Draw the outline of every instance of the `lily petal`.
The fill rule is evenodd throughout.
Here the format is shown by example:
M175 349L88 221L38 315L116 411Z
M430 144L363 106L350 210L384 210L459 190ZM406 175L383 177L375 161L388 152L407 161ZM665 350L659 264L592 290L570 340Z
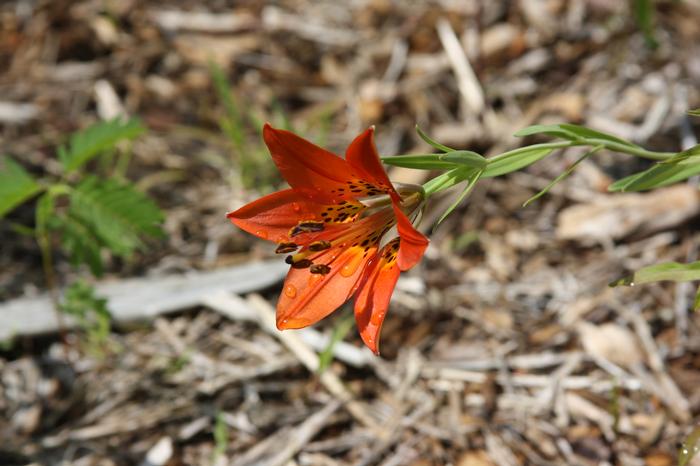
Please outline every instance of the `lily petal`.
M328 315L338 308L352 295L369 259L374 255L376 248L364 257L364 249L357 246L342 250L334 248L316 258L317 263L326 263L330 268L330 272L324 275L311 273L309 269L290 269L277 305L277 327L281 330L285 329L302 328L315 323Z
M263 131L263 137L275 163L285 179L294 190L313 201L327 204L346 199L352 199L353 195L349 192L348 185L358 178L351 166L342 158L288 131L273 128L270 124L265 124Z
M357 172L361 178L374 184L381 188L391 195L391 197L398 200L398 196L381 163L374 141L374 128L370 127L354 139L348 147L346 151L346 160Z
M418 263L422 257L429 243L428 238L416 229L408 218L396 203L392 203L397 222L397 229L401 239L397 259L397 264L400 270L404 271L408 270Z
M276 242L288 241L288 231L302 220L317 220L325 206L312 202L292 189L286 189L263 197L227 214L228 219L240 228L260 238Z
M391 247L393 243L389 243L384 248L377 259L368 267L356 298L354 308L356 323L362 340L375 354L379 354L379 340L381 328L388 309L392 294L400 274L400 270L394 257L387 261L386 249Z

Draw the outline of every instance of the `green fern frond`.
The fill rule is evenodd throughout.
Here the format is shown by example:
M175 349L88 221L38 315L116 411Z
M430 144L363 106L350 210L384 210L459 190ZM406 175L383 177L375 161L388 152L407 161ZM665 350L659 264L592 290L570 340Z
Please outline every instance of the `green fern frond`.
M89 226L73 216L72 215L54 217L51 223L53 228L61 232L61 245L68 255L71 263L76 267L82 264L87 264L92 272L94 276L101 276L103 272L103 264L101 256L101 251L102 243Z
M112 251L115 255L128 256L136 249L143 246L141 238L145 236L156 237L163 237L163 232L160 227L164 217L160 210L151 199L130 185L124 184L113 179L102 180L90 175L82 181L71 193L70 200L69 215L78 220L91 230L103 245Z
M97 123L80 132L74 133L70 138L68 147L62 146L58 149L58 156L67 174L79 168L99 154L115 147L117 143L123 140L132 140L144 132L145 128L138 119L133 119L124 121L119 118Z
M41 190L41 186L24 170L24 168L9 157L0 157L0 218L20 204L27 200Z

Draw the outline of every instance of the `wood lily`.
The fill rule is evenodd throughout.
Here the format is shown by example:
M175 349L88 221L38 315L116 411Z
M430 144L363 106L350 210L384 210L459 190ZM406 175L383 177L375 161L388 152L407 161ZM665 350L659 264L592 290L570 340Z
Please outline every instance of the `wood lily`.
M379 350L379 335L399 273L409 269L420 260L428 244L428 239L415 228L411 220L418 216L424 200L423 187L392 184L382 166L374 144L374 129L370 128L355 138L347 149L345 159L333 154L287 131L273 128L267 123L263 131L263 137L274 161L290 188L263 197L227 215L236 226L254 235L278 243L277 252L288 254L286 260L291 266L277 305L277 325L279 329L301 328L315 323L335 310L355 295L354 313L360 334L365 344L377 354Z

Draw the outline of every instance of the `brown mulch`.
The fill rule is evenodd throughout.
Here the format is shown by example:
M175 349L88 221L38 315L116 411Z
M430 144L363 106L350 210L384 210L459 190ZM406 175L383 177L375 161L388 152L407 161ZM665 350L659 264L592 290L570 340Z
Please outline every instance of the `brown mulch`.
M676 207L665 198L605 196L608 182L644 167L647 162L604 152L583 163L568 181L526 209L520 206L580 155L573 150L511 176L482 182L467 203L435 230L425 260L400 283L383 330L381 359L365 354L358 363L341 350L322 376L313 370L318 361L305 340L277 334L265 326L279 290L262 290L242 300L264 323L241 322L209 308L191 309L141 327L119 328L98 348L88 346L79 333L70 335L67 347L54 336L19 339L0 354L0 464L129 465L133 464L328 465L675 465L681 445L700 420L700 315L691 311L695 287L670 283L611 289L607 283L638 267L660 261L697 259L697 189L681 188L685 214L670 220L643 214L654 203L663 212ZM382 154L421 153L429 149L414 133L415 123L444 144L494 155L522 143L510 135L529 124L569 121L609 131L655 150L679 150L700 128L683 111L700 106L700 5L697 0L656 2L655 50L647 46L626 1L562 0L400 2L388 0L358 2L284 1L16 1L0 3L0 101L12 110L0 113L0 147L37 175L57 173L54 149L69 133L99 119L125 113L142 118L150 132L135 142L129 174L166 209L168 239L127 263L112 262L109 278L213 268L273 255L270 246L254 240L225 222L224 213L280 185L263 162L252 175L241 168L255 154L264 153L254 122L246 122L248 152L240 153L217 126L225 112L214 91L209 70L211 60L224 69L239 110L253 119L283 125L284 114L296 131L338 152L361 130L374 123ZM19 237L3 220L0 261L0 298L7 299L44 289L33 239ZM464 74L446 38L455 33L474 75ZM423 183L425 173L394 169L391 179ZM448 198L431 203L425 227L452 201ZM31 207L13 212L10 221L31 224ZM329 335L347 309L317 325ZM58 268L66 282L78 275L58 256ZM572 208L589 207L585 217L572 217ZM345 341L360 348L354 328ZM609 211L618 222L599 222Z

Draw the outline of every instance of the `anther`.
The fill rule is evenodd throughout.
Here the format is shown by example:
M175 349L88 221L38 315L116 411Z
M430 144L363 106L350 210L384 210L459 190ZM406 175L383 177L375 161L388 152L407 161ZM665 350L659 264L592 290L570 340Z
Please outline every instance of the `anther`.
M281 242L283 243L279 243L275 251L275 253L280 254L294 252L298 247L298 245L292 242Z
M302 233L324 231L324 226L323 222L311 221L303 221L300 222L290 230L289 234L290 238Z
M325 275L329 273L331 269L328 265L324 264L312 264L310 268L310 272L313 274L318 274Z
M296 262L292 261L291 263L291 267L297 269L302 269L311 267L313 264L312 260L306 259L302 259Z
M327 241L324 240L318 241L311 243L307 248L311 251L316 252L328 249L331 247L331 243Z

